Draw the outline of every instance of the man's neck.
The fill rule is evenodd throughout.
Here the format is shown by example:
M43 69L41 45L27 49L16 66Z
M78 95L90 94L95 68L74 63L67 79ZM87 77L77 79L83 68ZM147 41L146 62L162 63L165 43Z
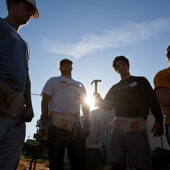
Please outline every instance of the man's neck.
M72 78L71 74L62 74L63 77L70 79Z
M20 26L20 25L16 23L16 21L11 17L13 16L8 15L5 19L8 23L9 24L17 31L19 30Z
M121 76L121 80L123 80L127 79L131 76L129 72L125 74L123 74Z

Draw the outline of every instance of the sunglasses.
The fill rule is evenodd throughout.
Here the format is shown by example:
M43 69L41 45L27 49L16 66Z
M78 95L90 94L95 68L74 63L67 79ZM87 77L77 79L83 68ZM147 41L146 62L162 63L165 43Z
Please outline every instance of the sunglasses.
M119 68L121 64L122 65L125 65L126 63L122 61L119 62L115 64L115 68Z

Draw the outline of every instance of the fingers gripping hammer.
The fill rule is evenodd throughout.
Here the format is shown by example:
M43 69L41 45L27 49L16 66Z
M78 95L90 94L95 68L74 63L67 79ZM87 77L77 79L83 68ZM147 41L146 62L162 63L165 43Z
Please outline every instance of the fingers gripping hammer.
M94 80L91 82L91 86L94 82L95 84L95 93L98 93L97 88L98 82L101 82L101 80Z

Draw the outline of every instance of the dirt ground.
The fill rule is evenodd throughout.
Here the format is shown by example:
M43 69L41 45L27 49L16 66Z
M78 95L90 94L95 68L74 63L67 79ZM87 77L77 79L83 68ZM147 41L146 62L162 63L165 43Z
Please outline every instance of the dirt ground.
M17 169L18 170L28 170L29 169L30 161L22 160L20 160L19 165ZM48 163L37 163L36 166L36 168L34 169L39 170L49 170L48 165Z
M19 165L17 169L18 170L29 170L30 161L24 160L20 160ZM36 168L34 169L39 170L49 170L48 165L48 163L37 163L36 166ZM110 168L109 167L105 167L104 170L109 170ZM65 170L68 170L70 168L65 168ZM33 166L32 167L33 169Z

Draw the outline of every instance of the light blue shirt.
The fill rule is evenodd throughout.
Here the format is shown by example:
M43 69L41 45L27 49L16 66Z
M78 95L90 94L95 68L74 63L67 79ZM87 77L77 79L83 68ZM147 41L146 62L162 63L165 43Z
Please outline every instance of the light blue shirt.
M24 93L26 89L26 80L28 65L28 61L29 51L27 43L24 41L13 27L7 23L5 19L0 18L0 78L5 80L13 90L20 93Z

